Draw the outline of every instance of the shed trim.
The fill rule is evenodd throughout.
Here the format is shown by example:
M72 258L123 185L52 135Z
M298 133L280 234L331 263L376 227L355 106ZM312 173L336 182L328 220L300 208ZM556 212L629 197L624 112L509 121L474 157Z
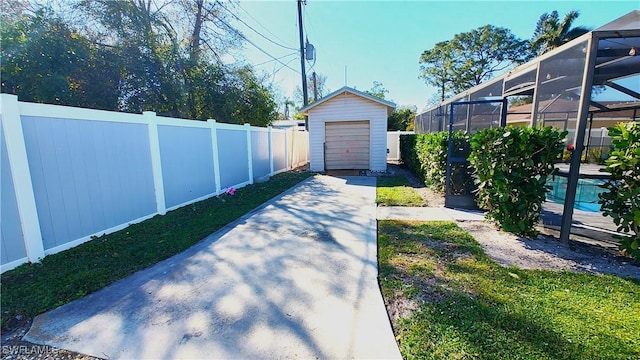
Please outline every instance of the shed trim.
M308 115L309 110L330 100L340 95L345 93L349 93L363 98L380 104L386 106L388 109L388 114L396 108L396 104L392 102L382 99L376 97L368 94L346 86L343 87L312 103L300 109L299 113L303 114Z

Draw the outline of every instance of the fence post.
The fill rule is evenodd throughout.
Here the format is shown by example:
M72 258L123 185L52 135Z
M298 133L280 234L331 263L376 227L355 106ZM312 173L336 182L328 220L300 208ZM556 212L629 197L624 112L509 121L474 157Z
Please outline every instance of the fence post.
M291 149L290 154L291 152L290 167L291 169L295 168L297 164L296 161L296 149L297 151L296 144L296 137L292 127L292 129L290 132L291 136Z
M290 162L289 156L289 152L288 135L287 137L288 131L286 130L284 130L284 134L285 152L285 167L287 171L290 170L290 165L289 160Z
M273 140L272 127L268 125L268 142L269 146L268 149L270 169L270 176L274 176L274 168L273 147Z
M162 215L166 214L166 208L161 160L160 148L156 113L151 111L144 111L143 115L148 124L148 128L151 159L154 183L157 208L158 214Z
M208 119L207 122L211 127L212 151L214 171L215 191L218 195L221 191L221 186L220 182L221 182L219 162L219 155L218 148L216 120L214 119Z
M0 110L2 125L5 136L5 141L14 187L17 205L27 257L31 262L36 262L45 256L44 247L35 198L28 160L17 95L0 94Z
M248 166L249 184L254 184L253 168L252 149L252 145L251 126L249 123L245 123L244 125L246 132L247 146L248 162Z
M308 163L310 162L310 133L307 131L305 131L305 162Z

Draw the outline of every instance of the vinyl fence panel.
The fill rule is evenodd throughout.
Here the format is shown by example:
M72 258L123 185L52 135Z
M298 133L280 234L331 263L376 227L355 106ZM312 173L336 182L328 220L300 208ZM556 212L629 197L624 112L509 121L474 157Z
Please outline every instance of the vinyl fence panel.
M308 132L216 123L215 119L205 122L159 117L154 113L132 114L50 105L19 102L16 96L1 94L0 110L0 270L6 271L28 261L38 261L43 257L78 245L96 236L113 232L166 211L217 195L231 187L241 187L261 178L304 164L308 159Z
M5 142L4 132L0 124L0 177L1 175L0 184L1 189L0 198L0 222L1 226L0 233L1 241L0 256L0 260L2 264L12 263L23 259L27 256L22 232L13 182L10 170L8 155Z
M387 132L387 160L393 160L395 161L400 160L400 143L399 139L401 135L410 134L414 134L414 131L397 131L393 132L389 131L391 132Z
M291 167L294 168L303 165L307 163L309 159L308 155L309 143L309 132L296 131L291 133L292 137L293 159L292 157Z
M212 144L210 130L205 128L199 128L159 125L158 130L165 198L167 208L171 208L215 193L215 187L214 168L212 154Z
M272 134L273 140L273 147L272 149L274 161L273 160L274 173L286 171L287 167L287 153L286 132L282 130L276 130L274 129Z
M150 162L147 130L144 125L112 122L90 121L22 116L25 141L45 251L71 241L154 213L156 208L153 193L153 180Z
M224 189L234 186L244 185L250 181L248 166L248 155L246 130L242 128L239 130L233 130L228 127L217 130L218 148L221 178L221 187Z
M254 179L262 178L270 174L269 132L265 129L255 129L251 131L253 166L253 173Z

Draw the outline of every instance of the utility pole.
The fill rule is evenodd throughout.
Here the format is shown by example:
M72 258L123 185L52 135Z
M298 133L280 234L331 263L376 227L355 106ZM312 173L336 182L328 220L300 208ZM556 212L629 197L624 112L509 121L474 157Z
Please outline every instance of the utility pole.
M316 72L314 71L312 74L313 87L314 95L314 101L317 101L318 99L317 82Z
M303 106L308 105L308 97L307 82L305 64L305 55L304 53L305 49L303 31L302 6L303 1L307 0L297 0L298 17L299 27L300 49L301 72L302 78L303 104ZM309 117L305 116L305 129L309 130L308 129L308 118Z

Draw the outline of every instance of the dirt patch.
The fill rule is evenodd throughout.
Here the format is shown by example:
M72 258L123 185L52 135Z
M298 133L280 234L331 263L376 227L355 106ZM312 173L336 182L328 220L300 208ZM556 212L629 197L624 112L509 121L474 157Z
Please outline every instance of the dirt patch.
M390 304L385 298L385 302L389 316L393 326L397 326L397 321L402 318L409 317L412 313L420 308L420 304L416 301L412 300L406 298L400 294L396 295L398 296L393 296Z
M568 246L551 237L540 235L534 239L525 238L505 232L497 230L494 225L480 222L458 222L459 226L472 235L481 245L485 251L494 261L504 266L514 266L525 269L566 270L570 271L617 275L621 277L628 277L640 279L640 265L637 261L621 256L614 248L573 241Z

